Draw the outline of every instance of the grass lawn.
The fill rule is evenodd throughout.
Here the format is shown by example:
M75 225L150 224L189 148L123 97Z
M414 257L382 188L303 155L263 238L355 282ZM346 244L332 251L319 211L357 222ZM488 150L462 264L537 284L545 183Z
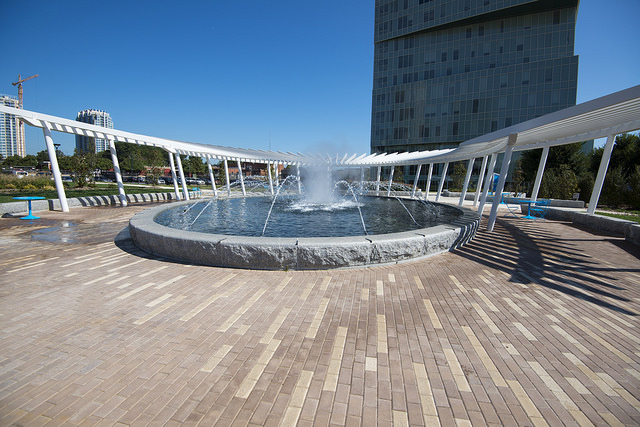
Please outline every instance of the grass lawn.
M98 184L93 188L88 187L81 189L74 189L66 188L65 193L67 198L84 197L94 196L115 195L119 193L115 184L110 184L102 185ZM27 196L40 196L49 199L57 199L58 195L56 189L44 190L39 188L34 190L0 190L0 203L6 203L15 202L12 197ZM125 185L125 194L132 194L173 192L173 187L164 187L160 186L156 187L131 186Z
M629 213L602 212L596 211L596 214L599 215L607 216L616 218L630 221L634 221L638 223L640 223L640 212L636 211L633 211Z

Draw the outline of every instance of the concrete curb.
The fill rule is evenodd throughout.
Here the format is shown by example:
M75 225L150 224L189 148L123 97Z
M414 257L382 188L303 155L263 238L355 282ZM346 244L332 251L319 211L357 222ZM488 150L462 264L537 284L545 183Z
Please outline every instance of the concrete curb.
M551 199L544 199L550 201L550 207L556 207L580 209L585 208L585 202L580 200L573 200ZM450 197L459 198L461 194L460 192L451 192L447 190L442 191L442 195L446 197ZM472 193L467 193L465 197L466 201L470 200L474 200L476 194ZM493 195L488 195L485 203L493 203ZM514 193L504 192L505 197L515 197Z
M568 221L572 222L577 225L599 232L607 233L619 236L624 236L626 240L636 245L640 246L640 224L635 222L616 218L599 215L589 215L585 212L579 212L568 210L550 208L545 218L553 220Z
M447 206L461 212L460 216L450 223L428 228L399 233L361 236L321 238L279 238L220 235L172 229L156 223L153 219L165 209L176 207L175 203L170 206L158 206L136 214L130 221L129 232L135 244L143 250L155 255L186 262L213 266L265 270L317 270L391 264L409 260L419 259L459 248L468 242L475 236L480 220L476 212L462 208Z

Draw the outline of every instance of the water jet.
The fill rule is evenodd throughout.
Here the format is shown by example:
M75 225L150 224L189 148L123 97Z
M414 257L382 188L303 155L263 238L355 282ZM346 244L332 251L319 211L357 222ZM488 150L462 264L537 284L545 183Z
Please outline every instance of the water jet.
M137 214L130 221L129 229L135 245L152 254L185 262L223 267L276 270L329 269L387 264L423 258L457 248L474 237L479 221L478 214L467 209L406 198L374 196L375 183L351 183L339 181L333 185L330 198L305 197L307 193L298 194L297 183L293 178L287 191L287 179L278 188L275 196L249 197L180 202L156 207Z

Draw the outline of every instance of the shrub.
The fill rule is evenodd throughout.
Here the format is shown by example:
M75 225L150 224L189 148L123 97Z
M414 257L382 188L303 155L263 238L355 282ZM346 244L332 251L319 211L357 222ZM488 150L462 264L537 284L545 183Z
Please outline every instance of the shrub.
M578 192L578 178L569 165L564 164L555 169L551 169L546 172L543 177L540 189L540 193L543 198L548 198L570 200L574 193Z
M628 202L631 208L635 210L640 210L640 165L637 165L634 171L630 174L629 181L628 191L629 193Z
M467 170L466 166L465 166L464 162L455 162L453 165L453 169L451 174L452 186L452 190L462 190Z
M607 172L600 196L599 203L612 207L617 207L623 205L625 201L625 193L628 187L623 176L621 167L617 167Z
M578 179L578 185L580 196L580 200L587 202L590 200L594 185L594 177L590 173L586 173L581 175Z
M48 177L34 176L29 176L22 178L9 174L0 175L0 188L9 189L40 189L52 185L52 181Z

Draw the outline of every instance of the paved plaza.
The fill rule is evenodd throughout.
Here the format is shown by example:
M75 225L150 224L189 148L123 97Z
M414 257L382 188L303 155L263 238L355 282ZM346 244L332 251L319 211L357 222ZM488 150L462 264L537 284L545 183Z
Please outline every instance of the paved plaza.
M339 426L449 426L640 425L640 249L617 237L595 234L558 221L529 221L499 215L494 232L486 233L484 221L475 240L457 251L396 265L328 271L249 271L189 265L152 257L134 247L126 231L129 217L151 204L134 204L127 207L76 208L67 213L41 212L39 221L0 218L0 426L70 425Z

